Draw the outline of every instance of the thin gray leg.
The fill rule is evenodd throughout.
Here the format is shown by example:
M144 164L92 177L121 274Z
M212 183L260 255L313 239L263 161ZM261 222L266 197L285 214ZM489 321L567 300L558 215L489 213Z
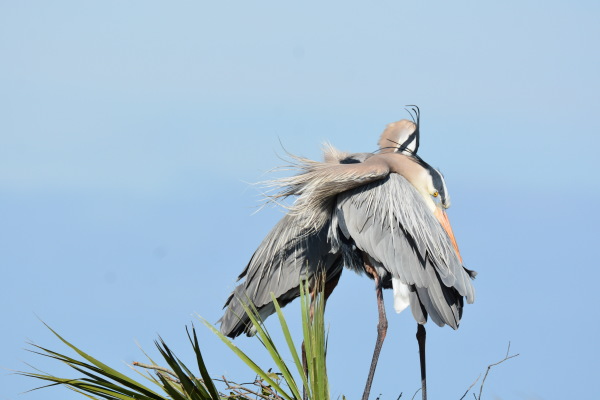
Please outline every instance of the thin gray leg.
M368 400L373 379L376 367L382 346L384 340L387 332L388 324L385 311L382 292L382 287L379 275L377 273L373 267L371 267L365 260L365 270L374 277L376 288L377 304L378 308L379 320L377 327L377 337L375 347L367 381L363 395L361 400Z
M422 324L418 324L418 327L416 336L418 343L419 349L421 376L422 400L427 400L426 374L426 361L425 354L426 334L426 330Z

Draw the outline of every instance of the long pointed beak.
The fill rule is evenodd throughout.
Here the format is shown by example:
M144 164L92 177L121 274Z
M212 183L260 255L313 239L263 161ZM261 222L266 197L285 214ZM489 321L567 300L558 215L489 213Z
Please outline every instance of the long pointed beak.
M456 253L461 263L463 262L456 240L451 227L450 222L446 213L442 208L436 207L434 213L437 219L440 223L448 235L456 251Z

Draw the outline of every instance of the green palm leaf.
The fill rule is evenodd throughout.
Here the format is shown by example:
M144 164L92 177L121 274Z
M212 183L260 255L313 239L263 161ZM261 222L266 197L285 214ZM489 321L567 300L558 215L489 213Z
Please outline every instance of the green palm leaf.
M170 349L160 337L155 344L168 368L159 366L149 357L150 364L134 363L137 367L146 369L143 374L137 368L133 369L157 387L152 389L103 363L65 339L48 325L43 323L58 339L81 357L74 358L32 343L32 352L64 363L80 374L79 378L61 378L41 371L33 372L18 372L18 374L49 382L49 384L32 390L59 385L64 386L90 399L101 400L221 400L225 399L248 400L259 398L265 400L301 400L303 387L309 400L329 400L329 390L325 366L326 338L324 323L324 304L322 291L311 297L305 283L301 288L302 327L307 360L306 373L280 306L272 294L273 302L287 346L293 360L291 367L284 361L283 355L260 319L258 312L252 304L243 306L257 332L257 337L270 356L278 372L272 372L260 367L228 338L201 317L202 322L224 342L259 378L254 384L259 389L247 387L225 380L224 383L229 394L220 393L204 362L195 328L186 331L195 355L199 375L192 372ZM147 373L154 370L156 376ZM302 382L302 386L298 386L297 382Z

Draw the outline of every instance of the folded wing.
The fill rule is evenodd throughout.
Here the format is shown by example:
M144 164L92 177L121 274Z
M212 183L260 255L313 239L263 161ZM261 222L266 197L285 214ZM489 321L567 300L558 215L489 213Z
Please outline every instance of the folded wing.
M446 232L425 203L422 197L410 183L399 174L391 173L386 178L349 190L338 195L335 211L333 231L339 230L346 240L351 240L356 247L369 255L379 268L389 274L394 286L402 284L408 287L411 310L418 322L424 323L428 314L439 325L447 324L457 329L462 314L463 296L472 304L475 294L468 272L463 267Z
M250 335L254 333L241 302L254 305L263 320L275 312L270 293L274 293L280 305L284 306L300 295L299 287L302 280L307 279L311 284L319 271L325 272L326 284L336 284L342 272L341 254L330 253L331 249L327 241L328 224L316 232L306 232L302 230L302 215L286 214L264 239L239 277L243 282L236 287L225 304L226 311L221 319L221 332L230 337L236 337L243 333Z

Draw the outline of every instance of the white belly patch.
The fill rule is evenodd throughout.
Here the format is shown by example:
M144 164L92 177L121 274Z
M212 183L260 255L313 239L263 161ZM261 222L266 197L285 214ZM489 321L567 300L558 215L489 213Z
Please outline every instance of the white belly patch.
M396 278L392 278L392 282L394 298L394 307L397 313L400 313L410 305L409 298L409 287L400 280Z

